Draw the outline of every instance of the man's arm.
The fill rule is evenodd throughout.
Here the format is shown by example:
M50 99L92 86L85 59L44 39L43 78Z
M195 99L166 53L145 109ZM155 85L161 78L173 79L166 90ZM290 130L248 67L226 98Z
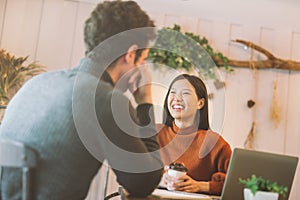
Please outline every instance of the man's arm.
M100 125L109 141L101 144L105 157L108 161L115 172L116 173L118 182L133 196L147 196L156 188L161 178L163 165L160 158L159 151L159 145L157 141L155 124L153 110L151 104L145 105L141 105L138 109L136 116L138 116L140 123L138 124L131 118L129 110L130 102L123 94L115 91L108 94L105 99L102 99L102 104L99 103L99 107L97 113ZM148 113L144 111L148 109Z

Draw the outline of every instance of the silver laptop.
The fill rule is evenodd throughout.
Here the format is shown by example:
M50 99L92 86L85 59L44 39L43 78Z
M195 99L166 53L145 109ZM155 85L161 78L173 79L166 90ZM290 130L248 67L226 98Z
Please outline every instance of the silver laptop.
M243 185L239 184L238 178L249 178L253 174L260 176L271 181L276 181L278 184L287 186L289 190L286 196L278 198L281 200L287 200L289 196L298 162L298 158L296 157L257 151L235 148L232 155L226 177L221 197L222 200L243 200Z

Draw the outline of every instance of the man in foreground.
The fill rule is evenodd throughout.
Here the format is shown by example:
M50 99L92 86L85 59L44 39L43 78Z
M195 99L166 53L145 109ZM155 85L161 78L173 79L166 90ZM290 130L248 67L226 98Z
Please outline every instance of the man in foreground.
M146 70L143 66L148 53L147 46L148 41L154 37L152 31L122 32L136 28L153 27L153 23L145 12L133 1L112 1L98 4L85 23L86 58L82 59L78 67L68 70L44 73L33 78L25 84L9 103L6 113L0 128L0 139L8 139L20 141L37 150L39 157L38 167L34 170L33 192L33 199L46 200L85 199L91 182L106 158L116 174L118 182L133 196L147 196L152 192L159 182L162 174L162 164L158 152L159 146L156 139L151 94L151 87ZM21 199L21 172L16 169L3 169L1 189L2 200ZM122 94L126 89L130 90L134 99L138 105L136 110L133 109L128 98ZM143 85L139 85L145 80Z

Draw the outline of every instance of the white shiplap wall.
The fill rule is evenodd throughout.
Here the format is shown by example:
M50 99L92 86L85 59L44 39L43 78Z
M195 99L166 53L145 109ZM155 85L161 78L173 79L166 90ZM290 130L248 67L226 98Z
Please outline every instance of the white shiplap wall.
M249 59L251 51L245 49L240 45L235 44L229 41L238 38L248 40L262 46L281 58L290 59L300 61L300 25L298 21L300 17L300 2L293 0L255 0L249 1L227 0L222 1L212 0L153 0L149 1L139 0L137 1L152 17L158 26L171 26L175 23L180 24L185 31L194 32L207 37L213 47L233 59ZM224 124L222 134L230 143L234 147L242 147L251 127L252 121L256 121L255 138L255 149L300 156L300 150L300 92L298 88L300 84L300 72L296 71L276 70L263 70L255 71L248 69L235 69L234 73L229 74L222 72L226 85L226 102ZM0 0L0 47L18 56L24 56L29 55L29 61L37 60L42 64L48 66L49 71L64 68L74 67L84 55L83 34L83 24L97 1L38 0ZM274 81L277 85L276 96L280 112L280 122L276 127L270 120L269 115ZM88 199L99 199L100 193L95 193L101 185L97 185L103 174L100 170L98 177L93 182ZM293 186L293 190L290 199L295 200L300 199L300 175L297 171L297 176ZM256 104L252 109L247 108L246 104L249 99L255 100ZM109 193L116 190L117 184L112 180L110 184Z

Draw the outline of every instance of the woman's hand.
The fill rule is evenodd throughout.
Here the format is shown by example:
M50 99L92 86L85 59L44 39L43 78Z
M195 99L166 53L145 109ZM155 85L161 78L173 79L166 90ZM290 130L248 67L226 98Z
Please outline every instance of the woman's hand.
M198 192L209 192L209 183L204 181L197 181L193 179L189 176L188 175L184 175L180 177L175 181L174 180L171 186L175 189L174 190L189 192L195 193Z

